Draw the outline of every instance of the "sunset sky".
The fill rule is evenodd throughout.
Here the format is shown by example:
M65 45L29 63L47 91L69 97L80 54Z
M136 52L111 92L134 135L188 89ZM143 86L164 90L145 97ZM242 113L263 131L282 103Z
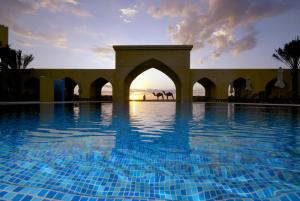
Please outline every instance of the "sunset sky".
M275 49L299 35L300 31L299 21L300 17L300 0L294 0L160 0L28 0L0 0L0 23L10 27L10 43L12 47L21 49L27 53L31 53L36 57L30 67L39 68L115 68L113 45L152 44L190 44L194 45L191 58L191 68L276 68L281 65L271 56ZM162 87L167 88L173 87L173 83L169 83L163 76L155 71L151 70L149 74L158 75L160 83L168 83ZM143 81L147 81L146 76Z

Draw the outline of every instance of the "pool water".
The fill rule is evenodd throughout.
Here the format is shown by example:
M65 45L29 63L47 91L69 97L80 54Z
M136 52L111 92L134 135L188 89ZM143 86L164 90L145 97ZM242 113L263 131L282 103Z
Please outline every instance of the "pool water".
M108 103L82 104L0 105L0 200L152 200L272 200L289 201L300 200L300 107L263 106L228 104L197 103L187 104L144 102L131 102L123 105Z

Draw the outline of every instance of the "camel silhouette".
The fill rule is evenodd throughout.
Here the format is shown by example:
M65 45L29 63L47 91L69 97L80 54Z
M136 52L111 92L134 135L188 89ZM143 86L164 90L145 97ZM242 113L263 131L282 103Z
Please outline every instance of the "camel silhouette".
M157 100L159 100L159 96L160 98L161 96L164 101L164 97L163 94L159 92L156 94L153 92L153 95L157 97Z
M164 90L163 93L167 98L167 101L169 96L172 97L173 101L174 99L173 93L169 92L166 93Z

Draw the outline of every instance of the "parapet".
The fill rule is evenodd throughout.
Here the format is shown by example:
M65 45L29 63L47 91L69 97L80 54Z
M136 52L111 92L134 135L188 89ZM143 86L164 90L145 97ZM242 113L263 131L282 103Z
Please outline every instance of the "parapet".
M131 68L136 66L148 60L153 59L157 60L161 62L170 67L177 68L190 68L190 52L194 46L190 45L114 45L113 47L116 53L116 68Z

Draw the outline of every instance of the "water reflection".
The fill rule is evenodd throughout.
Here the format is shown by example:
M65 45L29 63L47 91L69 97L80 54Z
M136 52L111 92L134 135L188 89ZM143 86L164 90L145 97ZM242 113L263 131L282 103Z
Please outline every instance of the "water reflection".
M104 189L114 183L125 189L132 184L155 192L152 197L146 193L140 197L151 198L182 200L190 200L186 197L177 198L176 193L172 193L175 184L179 183L186 187L179 188L193 192L199 197L198 187L206 188L202 191L214 191L217 185L225 189L221 196L227 195L231 198L240 198L240 194L233 194L229 189L237 189L242 192L244 186L250 186L253 190L241 196L253 199L254 193L264 191L264 185L271 189L269 197L275 197L283 192L296 192L300 190L300 176L299 172L300 162L300 133L299 108L293 107L278 107L248 106L228 104L198 103L193 104L138 102L131 102L127 104L43 104L32 107L30 111L11 107L1 108L0 123L0 159L3 167L18 167L20 171L31 174L30 185L77 194L100 196L106 196ZM64 182L56 185L50 184L61 173L67 175L65 179L71 182L83 182L89 179L100 183L98 190L80 191L73 189ZM12 168L1 168L0 172L1 178L0 182L11 182L13 175L10 171L16 171ZM19 182L14 185L29 185L27 180L19 177ZM120 179L113 182L106 177L107 175ZM31 167L40 167L33 174ZM97 176L101 181L93 179ZM27 164L21 167L17 164ZM159 193L153 190L160 189ZM102 185L103 180L107 181ZM134 195L129 197L139 197Z

